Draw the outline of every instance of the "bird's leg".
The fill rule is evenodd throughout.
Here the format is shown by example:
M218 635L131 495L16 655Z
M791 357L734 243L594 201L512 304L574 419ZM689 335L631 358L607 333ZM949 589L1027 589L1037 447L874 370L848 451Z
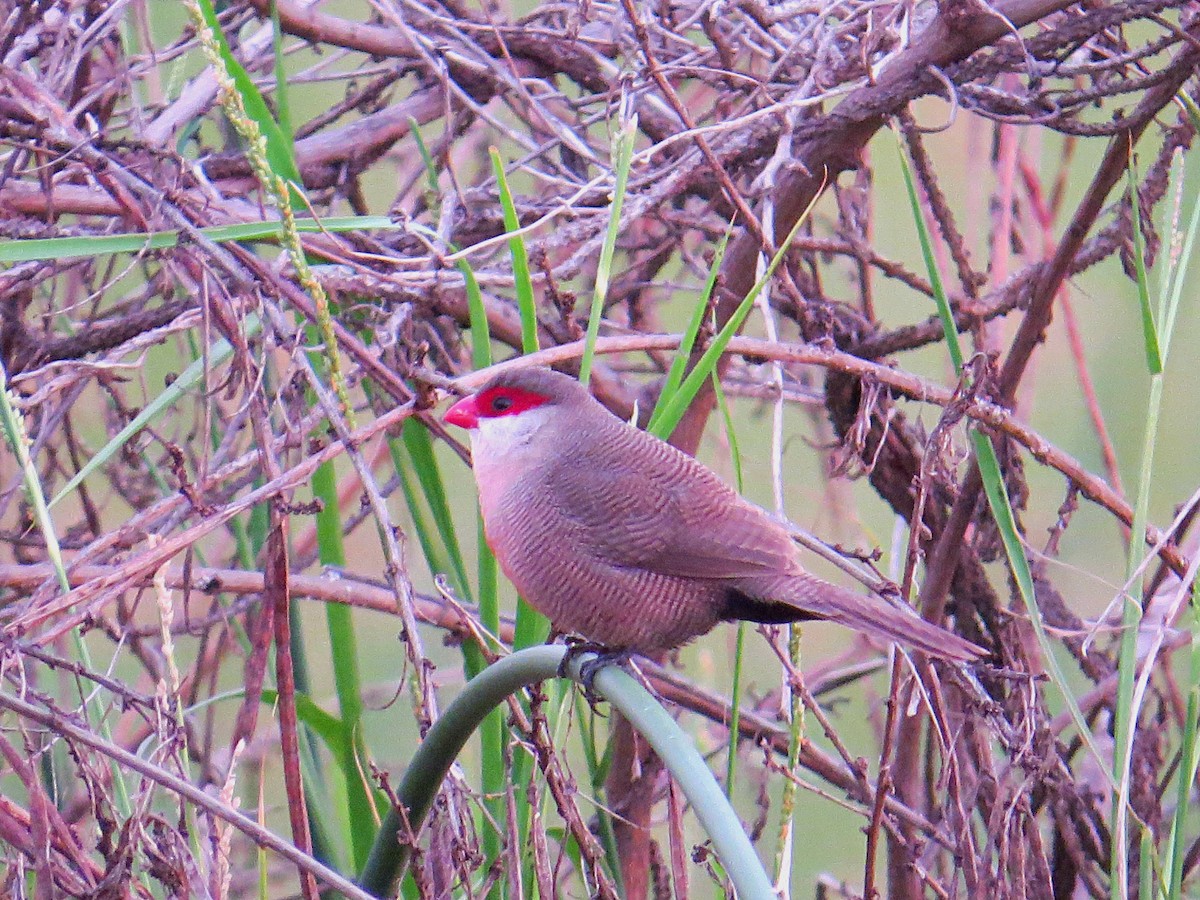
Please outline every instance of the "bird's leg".
M593 688L594 680L598 672L609 665L627 669L633 653L628 648L618 650L608 650L582 663L580 667L580 678L589 701L594 703L596 696Z
M596 654L598 658L610 652L608 647L600 643L589 641L576 635L564 635L564 642L566 651L558 667L557 673L559 677L569 677L569 666L578 657L585 654ZM586 662L584 666L590 665Z
M575 636L568 636L566 640L567 650L557 672L563 677L567 676L570 664L581 654L594 654L593 658L587 660L579 666L579 680L584 690L586 699L593 708L600 699L594 690L594 679L602 668L612 665L626 668L632 656L632 651L626 648L614 649L598 643L584 640Z

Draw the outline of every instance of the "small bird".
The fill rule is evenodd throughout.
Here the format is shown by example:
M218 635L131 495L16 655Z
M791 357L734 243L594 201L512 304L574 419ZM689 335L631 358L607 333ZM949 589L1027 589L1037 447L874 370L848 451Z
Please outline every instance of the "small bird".
M470 430L474 470L488 545L518 592L562 633L573 633L615 652L653 653L679 647L725 620L782 623L814 619L829 620L951 660L970 661L983 655L979 647L905 609L841 588L810 574L801 565L798 547L780 523L729 487L714 472L675 447L614 417L579 381L544 367L507 370L449 408L444 421Z

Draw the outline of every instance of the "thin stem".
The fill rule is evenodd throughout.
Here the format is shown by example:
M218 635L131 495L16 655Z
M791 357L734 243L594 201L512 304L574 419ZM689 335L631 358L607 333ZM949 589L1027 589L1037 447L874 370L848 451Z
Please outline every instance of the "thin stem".
M490 711L518 689L556 676L566 651L562 646L543 645L524 649L496 662L470 682L430 729L401 781L396 795L404 811L390 810L383 823L359 883L377 896L386 893L408 865L412 844L397 842L406 830L415 836L428 813L443 780L463 746ZM597 670L592 684L596 693L608 701L632 724L661 758L692 804L737 892L743 900L772 900L776 894L739 819L695 746L665 709L628 673L613 665ZM568 673L578 682L580 665L591 657L586 655L571 660Z

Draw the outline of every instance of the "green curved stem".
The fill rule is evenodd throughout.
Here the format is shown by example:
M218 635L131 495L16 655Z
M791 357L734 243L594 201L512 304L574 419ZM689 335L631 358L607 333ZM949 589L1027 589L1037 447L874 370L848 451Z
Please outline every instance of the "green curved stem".
M595 674L593 690L613 705L657 752L694 808L741 900L773 900L776 894L737 815L696 748L672 717L630 674L615 666L606 666ZM524 649L494 663L469 682L429 731L398 786L397 797L405 811L409 826L415 834L426 817L444 778L463 746L488 713L518 689L556 676L566 648L542 645ZM360 880L363 889L383 897L408 866L410 848L398 841L404 825L399 813L392 808L383 821ZM576 657L569 667L572 678L579 681L579 668L590 656Z

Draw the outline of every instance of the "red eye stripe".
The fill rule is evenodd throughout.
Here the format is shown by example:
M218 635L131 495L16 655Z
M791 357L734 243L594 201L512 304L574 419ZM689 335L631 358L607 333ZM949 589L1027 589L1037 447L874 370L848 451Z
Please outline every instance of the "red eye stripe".
M494 418L519 414L530 409L535 408L547 402L547 396L519 388L500 386L496 386L480 393L473 399L479 418Z

